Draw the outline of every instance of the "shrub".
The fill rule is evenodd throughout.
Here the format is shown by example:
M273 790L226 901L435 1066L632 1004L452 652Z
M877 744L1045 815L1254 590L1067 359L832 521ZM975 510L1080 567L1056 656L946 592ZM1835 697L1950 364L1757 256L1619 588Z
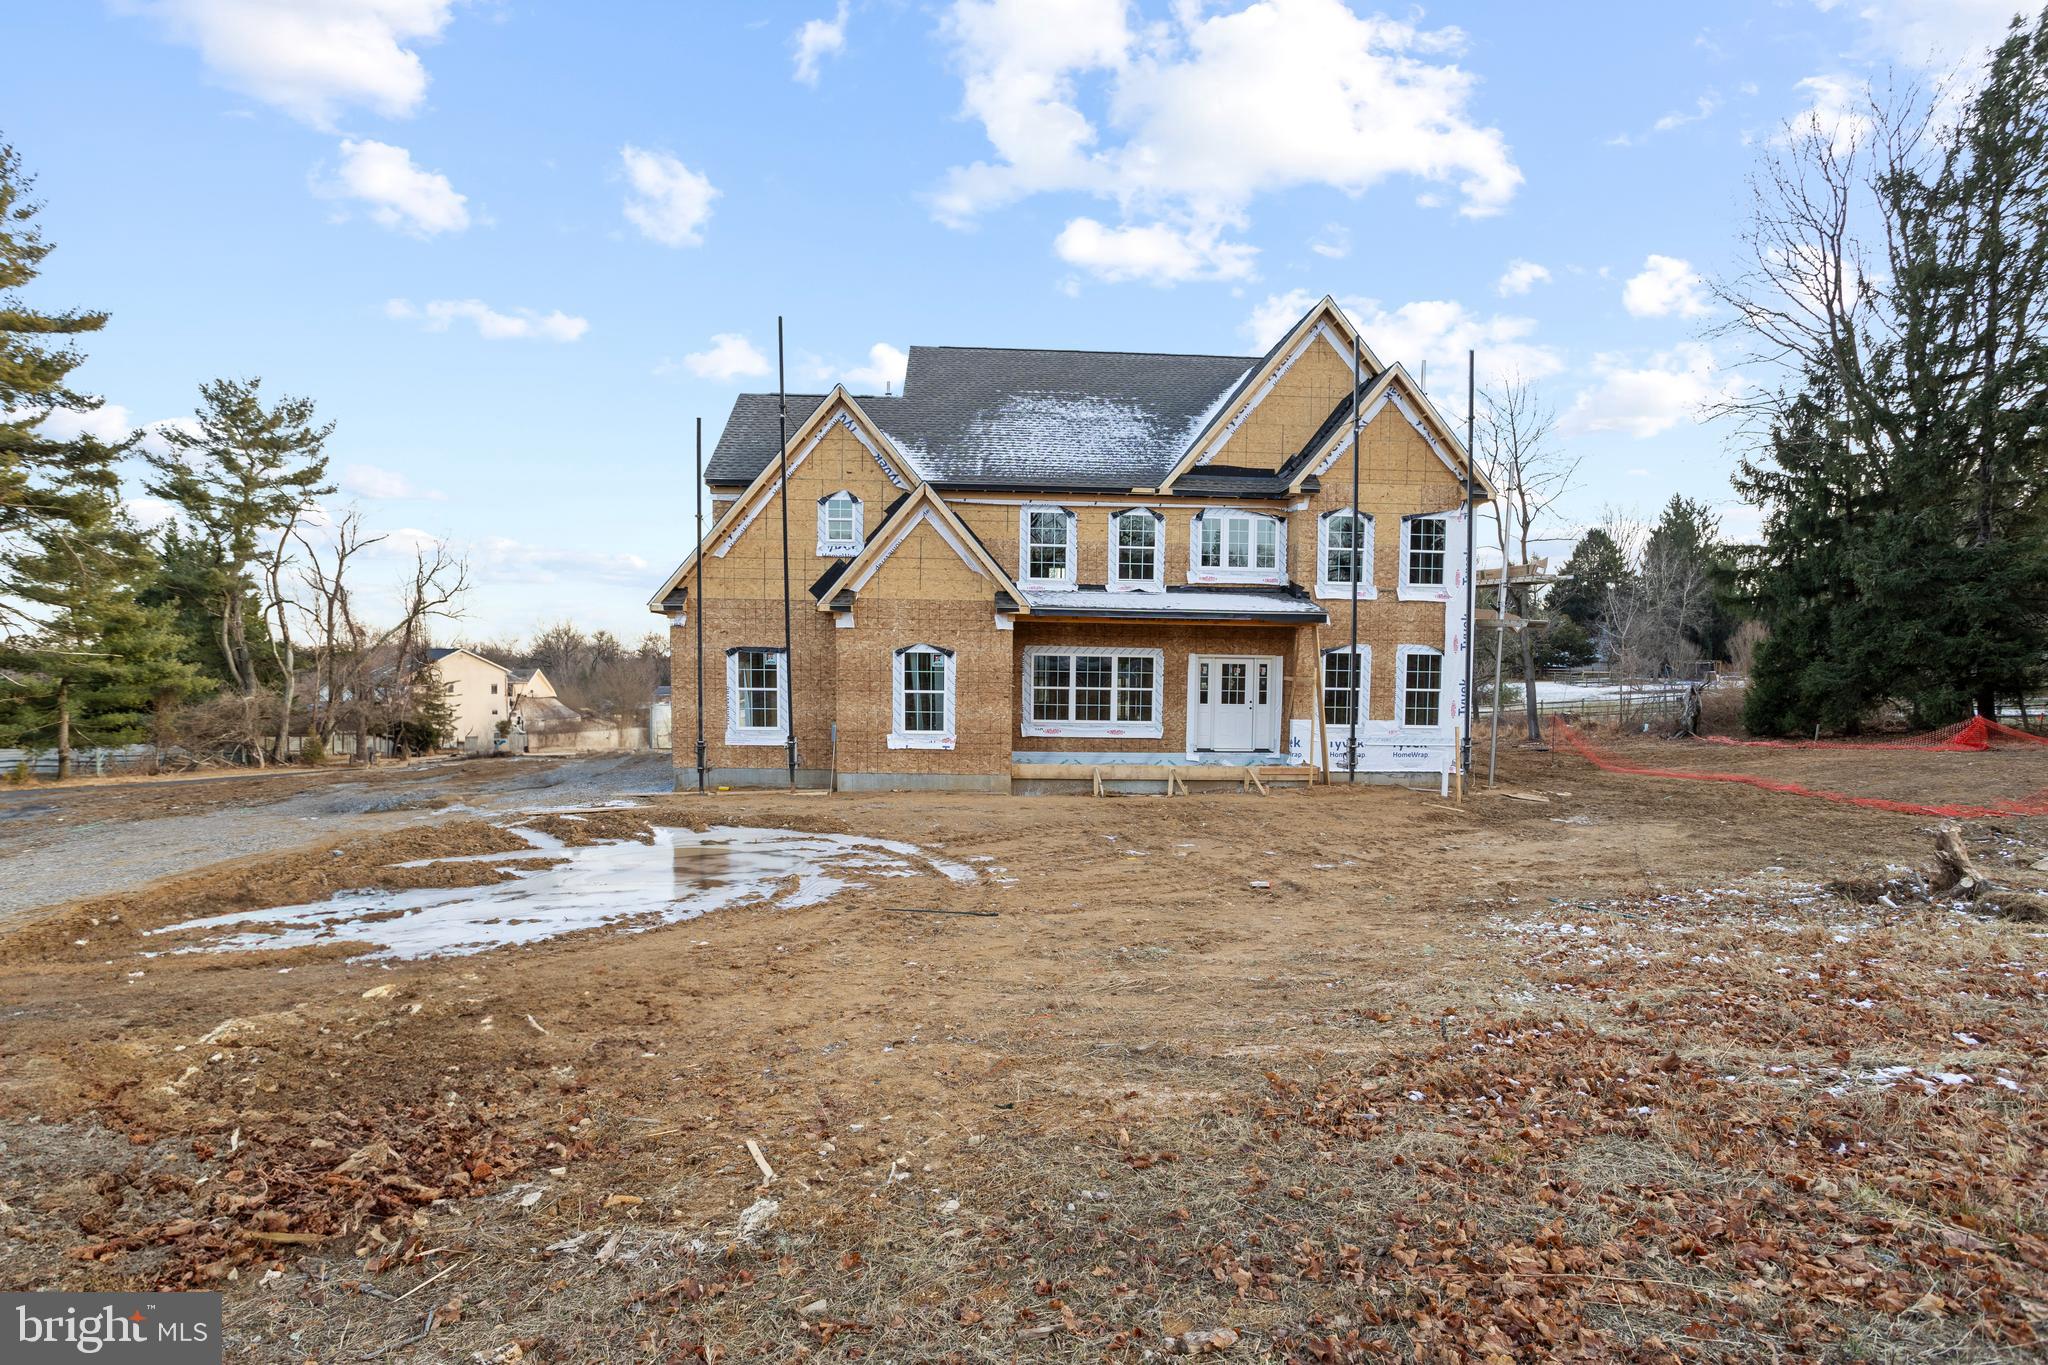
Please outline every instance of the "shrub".
M301 750L302 761L309 765L324 765L329 758L322 739L315 735L308 735L303 742Z

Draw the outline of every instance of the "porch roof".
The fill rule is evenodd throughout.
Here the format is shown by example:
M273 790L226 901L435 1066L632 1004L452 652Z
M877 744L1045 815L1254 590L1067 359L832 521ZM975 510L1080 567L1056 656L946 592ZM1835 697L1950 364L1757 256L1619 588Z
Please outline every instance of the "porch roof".
M1250 621L1293 624L1324 624L1329 620L1327 612L1296 585L1281 587L1233 587L1171 586L1162 591L1112 591L1096 585L1062 590L1025 589L1032 615L1049 617L1097 617L1169 621Z

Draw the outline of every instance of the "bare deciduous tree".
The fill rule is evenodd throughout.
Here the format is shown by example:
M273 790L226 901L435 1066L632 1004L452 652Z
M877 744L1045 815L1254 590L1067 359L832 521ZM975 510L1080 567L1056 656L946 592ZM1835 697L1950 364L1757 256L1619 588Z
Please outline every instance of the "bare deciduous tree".
M1550 516L1556 503L1569 491L1581 460L1562 451L1556 443L1556 415L1530 382L1515 374L1482 390L1477 425L1478 457L1497 494L1492 503L1498 547L1502 558L1502 579L1494 597L1498 612L1516 611L1527 620L1532 616L1533 593L1528 586L1514 587L1507 582L1512 565L1529 562L1534 530ZM1520 646L1526 728L1530 741L1542 740L1536 688L1534 646L1527 625L1517 632ZM1495 648L1499 651L1503 630L1497 626Z

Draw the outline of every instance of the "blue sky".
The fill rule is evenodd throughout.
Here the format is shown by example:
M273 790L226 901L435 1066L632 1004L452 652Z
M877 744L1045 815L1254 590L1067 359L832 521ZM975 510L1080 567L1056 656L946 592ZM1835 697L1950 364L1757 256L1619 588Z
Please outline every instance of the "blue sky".
M1700 279L1734 267L1748 171L1783 120L1840 107L1868 79L1966 62L2009 18L2006 0L1733 0L1715 5L1454 3L1380 11L1339 0L1013 0L573 4L518 0L86 0L10 10L0 34L13 54L0 126L38 176L53 254L33 300L113 312L79 379L106 398L109 429L188 415L201 380L256 373L337 420L332 466L389 551L443 537L470 555L477 585L461 635L524 633L557 618L636 636L654 623L641 605L691 538L691 421L702 415L709 448L736 391L773 386L774 317L786 314L792 389L880 390L912 343L1252 353L1323 292L1343 300L1381 355L1421 368L1446 411L1463 413L1463 350L1477 347L1482 370L1537 379L1582 470L1564 517L1589 522L1609 506L1649 513L1675 490L1725 505L1731 531L1755 525L1728 490L1736 434L1699 419L1700 404L1741 382Z

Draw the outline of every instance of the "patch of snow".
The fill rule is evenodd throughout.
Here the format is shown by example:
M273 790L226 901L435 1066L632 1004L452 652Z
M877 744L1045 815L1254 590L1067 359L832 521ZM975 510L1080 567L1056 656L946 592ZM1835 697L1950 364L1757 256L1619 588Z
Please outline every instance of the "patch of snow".
M342 892L326 901L191 920L151 932L158 934L205 932L215 937L179 951L245 951L357 942L379 945L355 961L467 955L607 925L633 933L695 918L713 910L744 904L812 906L876 877L903 877L934 871L959 884L976 881L974 870L898 841L778 829L715 827L702 832L656 826L651 843L613 841L572 848L529 828L515 827L535 848L447 860L517 862L542 851L561 860L542 870L507 867L508 880L477 887Z

